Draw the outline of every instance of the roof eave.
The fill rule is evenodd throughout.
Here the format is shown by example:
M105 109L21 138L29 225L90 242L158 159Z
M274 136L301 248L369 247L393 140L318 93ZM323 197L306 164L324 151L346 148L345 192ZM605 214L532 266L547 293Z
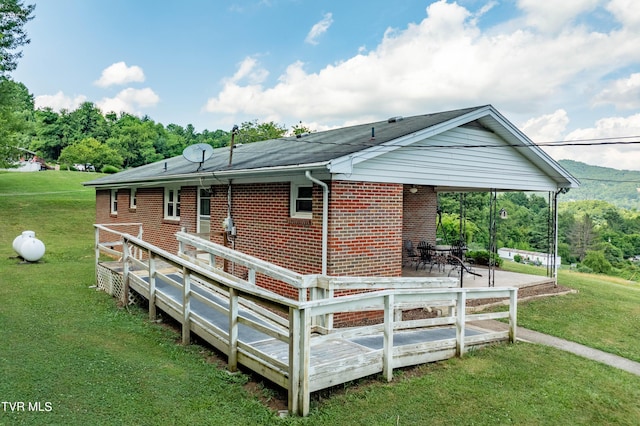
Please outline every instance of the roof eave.
M234 179L256 176L274 175L292 173L297 171L318 170L326 170L328 162L324 162L312 163L251 169L207 171L205 172L182 174L169 176L157 176L141 179L133 179L121 181L93 184L91 181L82 183L84 186L95 187L96 189L105 188L123 188L164 184L191 183L196 183L204 179L209 179L213 178L222 183L226 183Z

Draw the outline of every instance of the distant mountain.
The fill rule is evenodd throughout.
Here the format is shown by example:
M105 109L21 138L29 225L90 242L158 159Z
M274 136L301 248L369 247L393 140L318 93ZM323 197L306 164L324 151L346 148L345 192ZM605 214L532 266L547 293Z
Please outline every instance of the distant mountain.
M560 160L559 163L570 173L582 183L579 189L572 189L566 194L559 196L559 202L583 200L600 200L608 202L620 208L640 211L640 171L619 170L611 168L590 165L572 160Z

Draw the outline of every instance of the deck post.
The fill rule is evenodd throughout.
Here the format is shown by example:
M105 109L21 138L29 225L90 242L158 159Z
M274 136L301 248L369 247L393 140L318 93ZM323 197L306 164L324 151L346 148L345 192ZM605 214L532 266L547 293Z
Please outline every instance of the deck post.
M390 382L393 378L393 335L394 313L394 294L390 294L384 297L384 333L383 356L383 374L386 380Z
M517 338L516 334L517 326L517 295L518 289L516 288L510 291L510 296L509 319L509 339L510 343L515 343Z
M464 342L465 338L466 306L466 290L460 289L457 295L457 303L456 310L457 308L456 325L456 355L460 358L466 351Z
M131 255L129 247L125 238L122 239L123 243L123 287L122 298L121 302L125 305L128 303L129 293L129 256Z
M148 253L149 282L149 318L152 322L157 318L156 310L156 264L154 256L151 250L149 248Z
M229 341L228 367L231 372L235 372L237 370L238 358L238 310L239 306L238 299L238 291L234 288L229 288Z
M95 279L96 287L99 283L98 274L98 267L100 255L100 250L99 246L100 240L99 241L100 229L96 226L94 227L95 243Z
M288 406L290 414L300 414L299 397L300 363L300 338L301 334L300 327L300 318L298 309L291 307L289 309L289 357L288 392Z
M300 380L299 391L299 411L302 416L308 416L310 409L310 388L309 379L310 357L310 343L311 319L309 309L301 309L298 310L300 317L300 330L301 334L300 339L300 371L299 376Z
M190 308L191 286L191 279L190 272L187 267L183 267L183 277L184 281L183 286L183 310L182 333L182 344L187 346L190 342Z

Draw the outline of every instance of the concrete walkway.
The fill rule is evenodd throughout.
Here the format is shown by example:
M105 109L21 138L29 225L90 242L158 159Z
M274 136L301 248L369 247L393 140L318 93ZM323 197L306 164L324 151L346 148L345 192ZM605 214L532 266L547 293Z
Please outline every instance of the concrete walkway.
M527 329L521 327L517 327L516 336L518 340L526 342L540 344L549 346L578 355L585 358L600 362L631 373L640 376L640 363L619 356L595 349L573 342L552 336ZM472 323L470 324L483 329L499 331L508 330L508 325L498 321L491 320Z

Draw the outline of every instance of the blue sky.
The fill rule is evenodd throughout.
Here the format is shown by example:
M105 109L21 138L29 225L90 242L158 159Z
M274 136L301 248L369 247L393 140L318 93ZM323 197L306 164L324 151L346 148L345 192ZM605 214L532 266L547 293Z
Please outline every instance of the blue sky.
M536 142L640 136L640 9L630 0L493 0L423 1L269 0L216 1L192 0L36 0L35 19L25 26L32 43L23 48L23 57L12 78L25 84L36 98L36 106L73 110L83 101L92 101L103 110L147 115L161 124L194 125L198 131L224 129L248 120L274 121L289 128L300 122L316 131L345 125L486 104L492 104ZM600 166L640 170L640 145L544 148L556 159L569 158Z

